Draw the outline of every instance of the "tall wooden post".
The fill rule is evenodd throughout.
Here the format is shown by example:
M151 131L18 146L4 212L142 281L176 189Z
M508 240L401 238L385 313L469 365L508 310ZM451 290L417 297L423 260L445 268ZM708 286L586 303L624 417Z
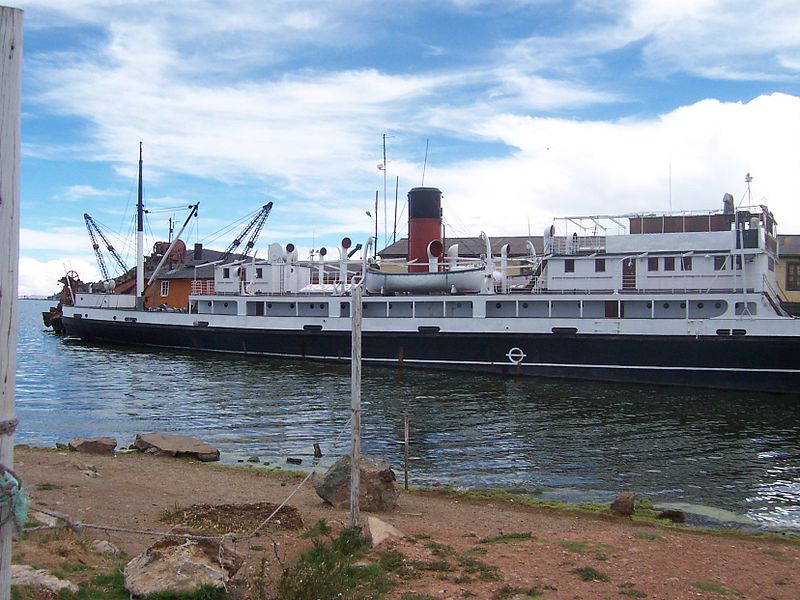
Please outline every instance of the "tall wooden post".
M15 415L15 392L19 235L19 170L21 65L23 12L19 9L0 7L0 209L0 464L13 469L13 432L16 424ZM7 600L10 596L10 572L13 519L9 519L0 529L0 600Z
M352 330L351 343L351 413L352 427L351 452L350 527L355 528L359 527L359 502L358 495L360 484L360 433L361 425L360 421L361 389L361 353L362 301L361 284L354 281L352 286L351 305Z

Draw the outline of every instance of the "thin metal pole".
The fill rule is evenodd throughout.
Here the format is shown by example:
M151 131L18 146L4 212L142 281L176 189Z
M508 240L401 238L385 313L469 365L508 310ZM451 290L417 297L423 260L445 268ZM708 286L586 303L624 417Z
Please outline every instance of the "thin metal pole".
M351 348L351 414L352 426L351 449L351 477L350 500L350 528L359 528L359 503L358 494L360 483L360 434L361 424L360 420L361 404L361 358L362 296L360 281L356 282L356 278L353 278L351 301L352 329Z
M0 464L9 469L13 469L13 432L16 424L15 411L18 273L19 239L19 168L21 67L23 10L0 6L0 112L0 211L0 330L2 334L0 338ZM7 600L10 596L10 585L11 543L14 524L13 518L8 518L0 527L0 600Z

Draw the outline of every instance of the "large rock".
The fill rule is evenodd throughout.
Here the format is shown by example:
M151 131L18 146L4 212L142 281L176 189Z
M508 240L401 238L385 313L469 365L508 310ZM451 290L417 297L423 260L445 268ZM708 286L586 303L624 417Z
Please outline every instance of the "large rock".
M382 512L391 510L396 507L399 491L395 485L396 478L388 462L365 456L361 456L360 464L359 509L371 512ZM344 456L331 466L324 476L315 483L315 489L318 495L328 503L338 508L349 508L350 496L350 474L351 464L349 456Z
M70 439L68 443L68 449L75 452L105 455L114 455L115 449L117 445L117 440L112 437L103 437L90 439L78 438Z
M11 565L11 585L30 586L37 588L44 588L58 594L63 590L67 590L75 594L79 592L78 586L70 581L61 579L51 574L47 570L41 569L37 570L27 565Z
M167 538L158 542L130 561L126 566L124 572L125 587L133 596L144 596L162 592L193 593L203 586L223 588L227 582L239 569L243 561L242 557L228 549L223 547L221 552L218 542L201 541Z
M146 453L163 456L180 457L189 456L205 462L219 460L220 454L216 448L191 436L175 435L156 433L136 434L133 445L136 449Z
M624 491L618 495L618 496L611 504L611 509L616 513L625 516L629 516L633 514L635 507L635 493L632 491Z

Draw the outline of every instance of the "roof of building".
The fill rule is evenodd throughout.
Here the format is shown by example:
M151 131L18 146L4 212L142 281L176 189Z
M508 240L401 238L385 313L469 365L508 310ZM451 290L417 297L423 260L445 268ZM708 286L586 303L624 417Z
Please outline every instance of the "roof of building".
M509 256L524 256L529 254L527 247L527 240L533 241L537 254L543 252L543 236L499 236L490 238L493 256L500 256L502 245L509 244ZM467 238L448 238L443 240L445 248L458 244L459 255L463 257L477 257L485 252L484 242L478 237L469 237ZM780 256L800 256L800 235L794 234L778 234ZM408 252L408 239L404 238L377 252L382 258L389 259L406 257Z

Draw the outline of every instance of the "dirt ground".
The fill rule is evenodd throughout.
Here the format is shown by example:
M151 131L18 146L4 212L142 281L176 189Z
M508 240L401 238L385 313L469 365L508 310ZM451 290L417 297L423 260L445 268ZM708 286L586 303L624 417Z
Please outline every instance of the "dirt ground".
M538 597L558 599L635 598L684 599L711 598L800 599L800 544L788 539L711 534L632 522L622 517L575 514L568 511L526 507L510 502L470 500L432 492L403 492L396 511L375 515L402 531L406 537L387 546L403 555L404 574L387 598L519 598ZM296 475L229 467L137 454L124 454L113 457L19 448L15 452L15 468L24 482L33 506L69 515L75 521L121 528L163 531L171 527L164 519L194 505L281 503L303 478ZM13 563L65 570L67 565L85 565L79 569L71 568L70 578L78 583L90 573L115 567L118 561L93 551L87 541L108 540L133 558L156 540L150 536L84 528L82 544L69 532L33 532L12 545ZM237 541L232 547L246 558L230 589L240 598L254 597L253 582L277 581L284 565L310 544L290 518L284 524L267 526L259 537ZM322 518L339 528L348 521L348 512L325 506L308 483L289 501L307 529ZM255 521L239 514L242 530L249 529ZM378 561L383 544L367 558ZM197 526L206 531L213 530L206 521Z

